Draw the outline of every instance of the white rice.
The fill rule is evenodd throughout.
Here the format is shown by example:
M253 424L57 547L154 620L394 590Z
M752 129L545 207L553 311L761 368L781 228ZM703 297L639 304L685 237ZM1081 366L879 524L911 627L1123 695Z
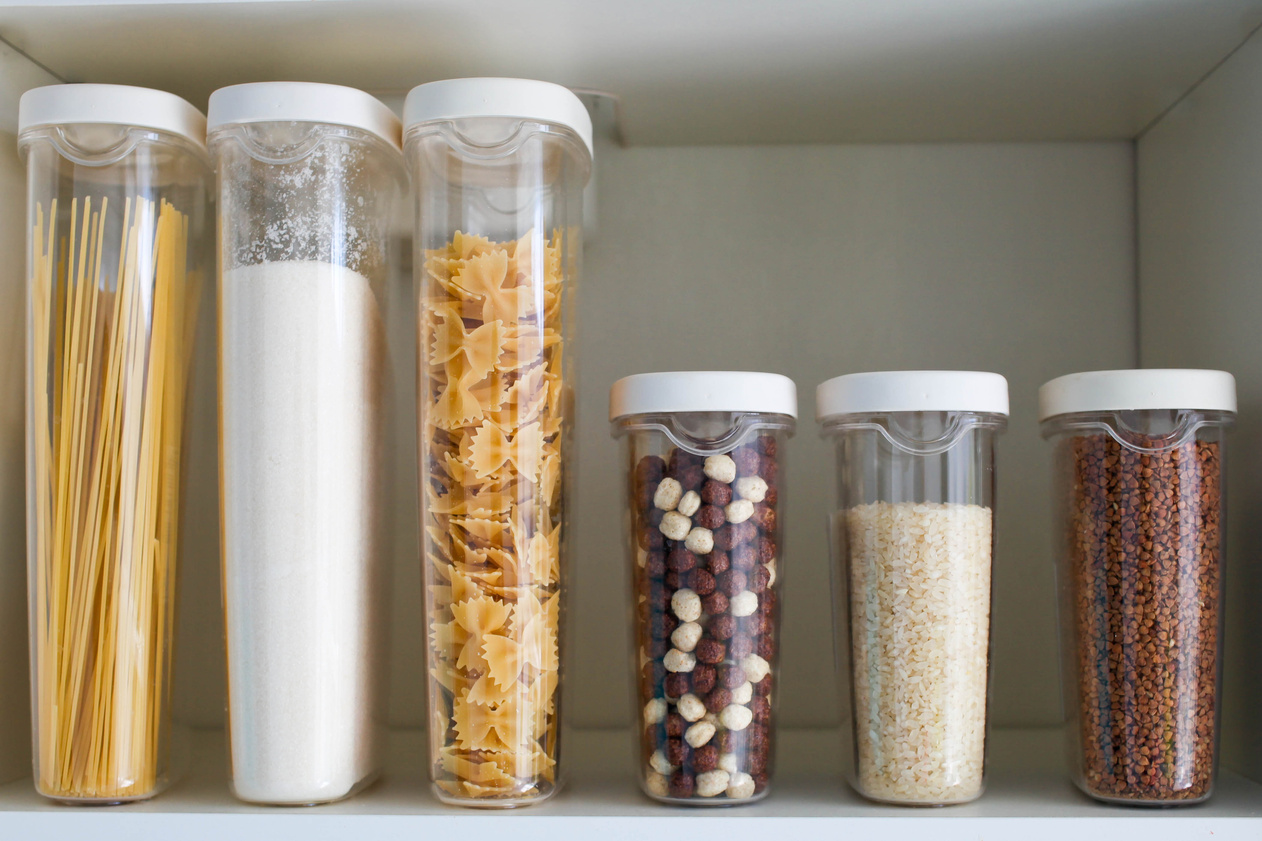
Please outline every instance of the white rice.
M930 804L969 801L981 793L985 747L992 538L992 511L986 507L952 504L874 503L845 511L849 559L853 689L858 786L867 797L896 802Z

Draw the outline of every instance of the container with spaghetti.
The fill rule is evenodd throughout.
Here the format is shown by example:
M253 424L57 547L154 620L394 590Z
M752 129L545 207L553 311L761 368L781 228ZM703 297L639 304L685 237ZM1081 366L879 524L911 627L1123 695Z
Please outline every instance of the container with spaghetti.
M195 328L210 256L209 162L204 147L204 117L184 100L160 91L109 85L66 85L31 90L20 101L19 142L28 174L27 455L28 538L35 785L41 794L63 802L102 803L134 801L154 796L166 782L174 596L187 399Z

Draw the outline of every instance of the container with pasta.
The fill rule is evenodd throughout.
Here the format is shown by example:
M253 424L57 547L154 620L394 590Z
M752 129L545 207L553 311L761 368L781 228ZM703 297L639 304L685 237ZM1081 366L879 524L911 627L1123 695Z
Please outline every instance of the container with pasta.
M213 228L209 202L210 166L205 149L205 119L179 97L153 90L109 85L68 85L34 89L21 99L19 143L28 175L27 450L28 543L35 786L41 794L63 802L110 803L150 798L164 786L167 773L172 635L189 378L198 313L206 288Z
M847 774L856 791L873 800L901 805L944 805L972 801L984 792L990 656L991 575L994 539L995 441L1006 425L1008 397L1006 380L997 374L947 371L858 373L828 380L817 389L817 408L825 433L836 444L838 507L832 523L837 582L836 640L852 707L853 745Z
M573 371L569 310L581 256L582 191L591 167L591 123L583 104L567 89L546 83L513 79L461 79L423 85L410 92L404 108L405 147L416 199L415 267L419 308L419 453L429 680L429 763L436 795L446 803L503 809L542 801L557 792L567 493L570 470Z

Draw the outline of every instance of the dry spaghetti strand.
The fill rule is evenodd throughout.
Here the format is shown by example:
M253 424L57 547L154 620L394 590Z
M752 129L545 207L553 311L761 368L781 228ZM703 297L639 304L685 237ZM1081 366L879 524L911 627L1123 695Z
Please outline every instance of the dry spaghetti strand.
M39 789L48 796L72 800L130 800L155 794L162 773L177 537L179 479L187 381L200 279L187 269L189 221L173 205L137 197L121 208L89 199L72 201L67 236L57 236L58 203L37 207L32 235L30 423L29 446L33 524L35 689ZM116 254L107 255L107 231L121 231Z

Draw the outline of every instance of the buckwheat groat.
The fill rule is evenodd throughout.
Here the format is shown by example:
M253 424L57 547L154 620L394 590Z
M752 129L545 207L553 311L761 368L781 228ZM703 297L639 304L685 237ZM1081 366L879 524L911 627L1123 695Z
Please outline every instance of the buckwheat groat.
M1074 473L1068 523L1080 709L1079 717L1085 785L1096 795L1113 799L1151 801L1200 799L1209 793L1214 766L1221 526L1218 518L1221 472L1217 442L1192 441L1166 452L1142 453L1122 446L1110 436L1102 434L1069 439L1061 445L1069 450Z

